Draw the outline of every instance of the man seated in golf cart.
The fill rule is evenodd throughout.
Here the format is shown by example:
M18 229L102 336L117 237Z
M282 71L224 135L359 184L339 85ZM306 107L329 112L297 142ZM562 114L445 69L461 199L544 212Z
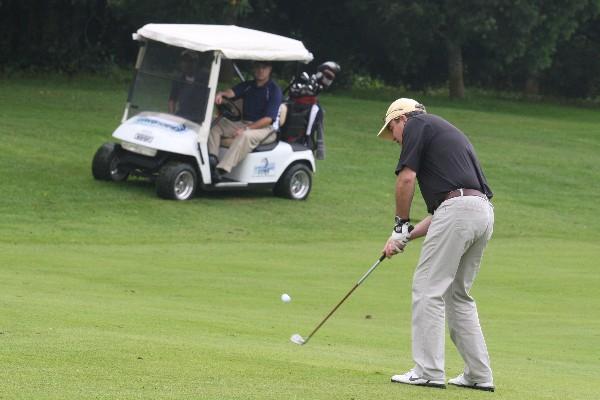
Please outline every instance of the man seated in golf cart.
M168 108L170 113L180 116L194 122L200 123L204 117L204 99L206 96L206 78L202 80L201 76L207 76L208 72L200 73L198 63L199 58L196 52L189 50L184 50L180 56L180 64L181 74L172 84L168 102Z
M218 157L222 139L226 139L223 143L229 142L227 151L217 164L214 173L214 177L216 181L222 180L222 175L229 173L239 163L255 148L262 143L273 143L276 139L276 131L273 125L277 117L278 111L282 101L282 89L271 79L272 65L269 61L255 61L253 66L254 80L243 82L230 89L216 93L215 101L218 106L223 102L223 98L232 99L243 99L242 120L235 122L223 117L211 130L208 141L208 151L211 157Z

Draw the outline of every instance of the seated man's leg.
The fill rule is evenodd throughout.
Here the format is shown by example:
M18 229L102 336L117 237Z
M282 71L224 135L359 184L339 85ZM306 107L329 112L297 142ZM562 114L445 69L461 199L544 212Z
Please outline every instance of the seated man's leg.
M244 126L244 123L240 122L234 122L229 120L223 117L216 125L211 128L210 133L208 139L208 152L218 157L221 142L221 138L232 138L236 129Z
M241 135L236 138L230 146L223 158L216 167L227 172L228 173L241 161L245 158L247 154L255 148L273 132L273 128L270 126L262 129L253 129L247 130Z

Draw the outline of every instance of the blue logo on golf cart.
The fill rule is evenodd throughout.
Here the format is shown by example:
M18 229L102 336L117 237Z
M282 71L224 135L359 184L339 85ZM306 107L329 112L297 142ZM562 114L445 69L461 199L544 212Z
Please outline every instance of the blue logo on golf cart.
M275 170L275 165L274 163L270 163L267 158L263 158L260 165L255 166L254 170L255 176L268 176L271 172Z
M187 128L185 124L171 124L166 122L151 118L145 117L141 117L136 119L135 123L150 126L154 126L171 130L175 132L184 132Z

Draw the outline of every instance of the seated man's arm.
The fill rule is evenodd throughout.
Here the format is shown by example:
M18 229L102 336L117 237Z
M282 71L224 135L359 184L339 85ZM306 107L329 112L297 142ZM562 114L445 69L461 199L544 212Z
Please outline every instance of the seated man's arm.
M171 90L169 95L168 104L168 109L169 113L175 114L175 113L177 109L177 103L179 95L181 89L180 85L177 81L173 81L171 86Z
M232 98L236 96L234 91L232 90L234 89L226 89L228 90L217 92L217 93L215 97L215 103L217 104L221 104L222 102L222 98L224 97L228 98Z
M239 128L234 132L234 136L236 137L242 134L245 130L252 129L259 129L264 128L272 124L273 121L271 117L263 117L258 120L244 127Z
M259 129L264 128L272 124L273 123L273 119L269 116L265 116L254 122L246 126L247 129Z

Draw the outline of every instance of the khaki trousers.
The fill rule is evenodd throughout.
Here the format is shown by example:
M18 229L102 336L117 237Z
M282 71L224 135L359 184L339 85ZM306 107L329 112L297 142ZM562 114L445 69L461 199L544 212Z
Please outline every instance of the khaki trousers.
M493 378L487 348L479 321L475 300L471 297L469 293L479 269L484 249L493 232L494 214L492 204L485 199L474 196L463 196L444 201L435 212L423 245L419 262L414 274L412 300L412 347L416 374L426 379L439 380L445 379L444 363L445 359L445 333L444 320L447 316L450 335L465 363L464 375L472 382L491 382Z
M219 156L219 149L221 145L229 148L218 164L217 168L230 172L244 157L261 143L271 143L276 139L276 135L272 126L259 129L247 129L244 133L239 136L234 138L234 131L239 128L244 128L252 122L248 121L240 121L234 122L223 117L211 130L208 140L208 148L209 154Z

